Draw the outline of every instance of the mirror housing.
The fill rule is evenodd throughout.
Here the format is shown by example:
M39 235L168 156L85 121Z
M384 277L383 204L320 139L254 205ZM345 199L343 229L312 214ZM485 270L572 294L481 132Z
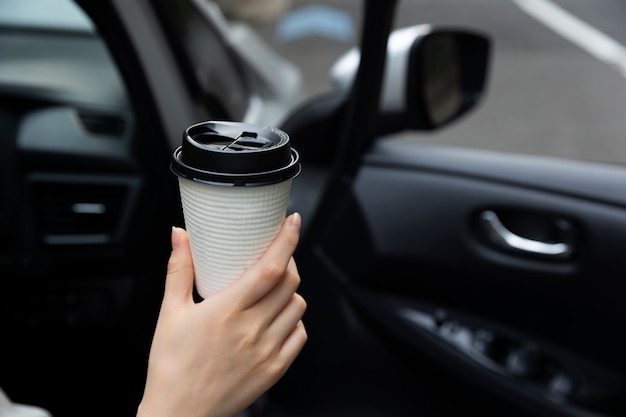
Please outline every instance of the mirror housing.
M380 101L379 132L385 134L408 130L434 130L458 119L476 106L485 93L491 42L486 35L469 30L436 28L430 25L418 25L394 30L389 38L384 79ZM340 58L330 70L331 81L335 89L347 92L350 88L358 67L360 56L358 48L353 48Z

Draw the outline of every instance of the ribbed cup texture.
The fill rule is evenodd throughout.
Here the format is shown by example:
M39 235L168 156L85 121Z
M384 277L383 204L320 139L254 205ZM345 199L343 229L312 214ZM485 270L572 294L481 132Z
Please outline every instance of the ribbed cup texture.
M179 182L185 225L189 236L195 272L196 287L199 294L205 298L225 287L238 277L257 260L261 257L277 233L286 215L292 180L270 185L250 187L228 187L203 184L179 177Z

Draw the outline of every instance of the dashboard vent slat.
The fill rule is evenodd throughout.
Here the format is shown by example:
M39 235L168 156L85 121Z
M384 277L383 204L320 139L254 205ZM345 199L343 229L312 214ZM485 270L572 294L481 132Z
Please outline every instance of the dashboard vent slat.
M97 244L110 243L117 231L126 205L129 191L127 186L118 184L83 184L47 183L43 182L32 184L35 212L35 222L40 239L46 244L54 245L65 244Z

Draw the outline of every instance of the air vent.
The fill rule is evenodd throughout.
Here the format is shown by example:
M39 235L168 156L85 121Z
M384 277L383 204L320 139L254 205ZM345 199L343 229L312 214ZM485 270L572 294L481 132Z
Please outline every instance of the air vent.
M112 243L122 220L128 203L129 187L122 184L93 184L89 183L67 184L51 182L47 183L32 183L32 189L34 201L35 222L39 236L44 244L53 245L92 244L103 244Z
M99 135L122 136L126 129L127 125L127 121L120 115L86 111L83 110L78 113L79 118L85 130L93 134Z

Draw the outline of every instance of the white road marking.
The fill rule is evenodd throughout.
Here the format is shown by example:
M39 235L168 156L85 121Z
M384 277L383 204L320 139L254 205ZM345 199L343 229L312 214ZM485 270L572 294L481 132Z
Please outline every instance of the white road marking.
M595 28L584 21L548 0L512 0L520 8L528 14L564 38L575 44L593 56L613 66L626 78L626 48L621 44L606 34Z

